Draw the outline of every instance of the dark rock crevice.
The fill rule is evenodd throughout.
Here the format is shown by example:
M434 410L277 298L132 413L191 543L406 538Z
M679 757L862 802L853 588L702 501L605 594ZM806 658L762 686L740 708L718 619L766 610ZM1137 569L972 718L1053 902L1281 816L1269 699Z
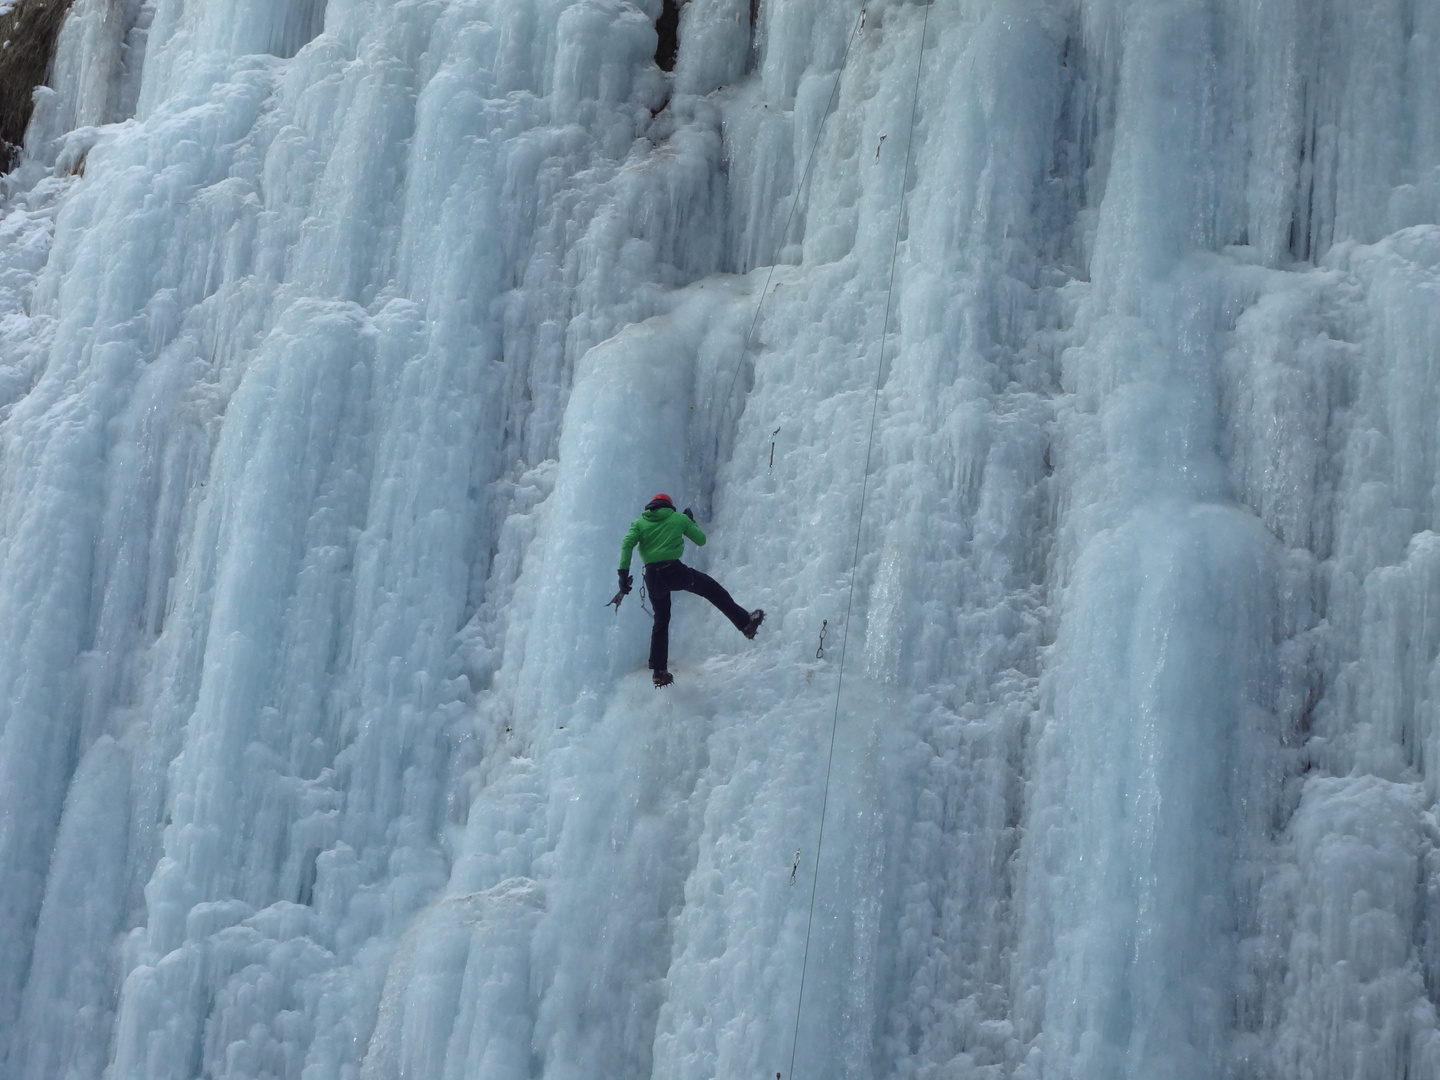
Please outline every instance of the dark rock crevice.
M19 0L9 12L0 16L0 172L9 171L18 155L33 109L35 89L44 83L52 60L60 30L72 0Z
M669 72L674 70L679 48L679 30L680 4L679 0L664 0L663 10L656 22L657 42L655 61L662 70Z

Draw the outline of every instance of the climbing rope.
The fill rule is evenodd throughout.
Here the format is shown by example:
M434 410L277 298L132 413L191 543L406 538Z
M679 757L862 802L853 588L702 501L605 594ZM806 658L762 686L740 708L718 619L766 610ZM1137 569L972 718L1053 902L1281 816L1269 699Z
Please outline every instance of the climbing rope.
M847 604L837 676L837 683L813 875L800 982L792 1040L792 1052L788 1076L793 1080L794 1070L818 883L818 875L826 820L843 679L860 550L869 474L878 412L878 400L891 321L898 248L906 203L905 186L910 166L930 6L926 3L915 73L912 105L896 223L887 293L887 301L872 401L872 413L869 430Z
M797 186L781 237L781 251L788 239L801 196L806 191L819 143L830 115L834 108L839 86L853 43L864 25L866 8L862 5L861 11L846 43L827 104L812 144L800 182ZM735 387L757 325L779 261L779 251L771 265L757 303L755 312L742 344L724 401L727 405L732 401ZM773 440L770 463L773 469ZM718 431L724 426L717 427L717 443Z

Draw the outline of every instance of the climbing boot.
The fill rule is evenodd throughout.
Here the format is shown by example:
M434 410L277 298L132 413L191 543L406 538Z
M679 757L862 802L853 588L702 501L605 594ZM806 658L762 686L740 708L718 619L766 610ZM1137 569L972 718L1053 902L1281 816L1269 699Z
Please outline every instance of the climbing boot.
M750 613L749 621L747 623L742 632L747 639L754 639L759 628L764 619L765 613L760 609L756 609Z
M652 680L655 688L661 688L670 686L674 681L673 675L667 671L655 671L652 676Z

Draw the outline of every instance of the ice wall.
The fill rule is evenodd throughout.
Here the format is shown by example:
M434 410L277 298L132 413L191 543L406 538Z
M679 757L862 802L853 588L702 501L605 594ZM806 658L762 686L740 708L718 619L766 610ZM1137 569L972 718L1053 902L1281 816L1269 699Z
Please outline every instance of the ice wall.
M0 1071L6 1080L769 1077L939 1078L1408 1078L1440 1076L1440 724L1440 6L1420 0L899 0L688 0L673 74L654 64L661 0L75 0L19 166L0 186ZM769 617L752 645L694 598L677 599L672 690L650 689L640 596L606 609L623 528L656 489L693 506L712 540L691 559Z

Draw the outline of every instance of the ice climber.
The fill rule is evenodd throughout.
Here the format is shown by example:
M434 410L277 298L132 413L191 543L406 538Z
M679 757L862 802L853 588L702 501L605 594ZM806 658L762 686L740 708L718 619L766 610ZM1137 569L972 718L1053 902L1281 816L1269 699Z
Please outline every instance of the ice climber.
M631 591L633 580L629 571L633 550L638 543L644 567L644 576L654 614L649 660L654 685L658 688L671 685L675 679L668 669L668 634L671 611L671 592L688 591L708 599L749 639L753 639L764 618L763 610L746 611L736 603L726 589L708 575L684 565L679 559L684 550L684 540L687 536L699 547L707 542L688 507L681 513L676 511L670 497L662 493L655 496L646 506L642 515L632 523L623 540L619 571L619 590L613 603Z

